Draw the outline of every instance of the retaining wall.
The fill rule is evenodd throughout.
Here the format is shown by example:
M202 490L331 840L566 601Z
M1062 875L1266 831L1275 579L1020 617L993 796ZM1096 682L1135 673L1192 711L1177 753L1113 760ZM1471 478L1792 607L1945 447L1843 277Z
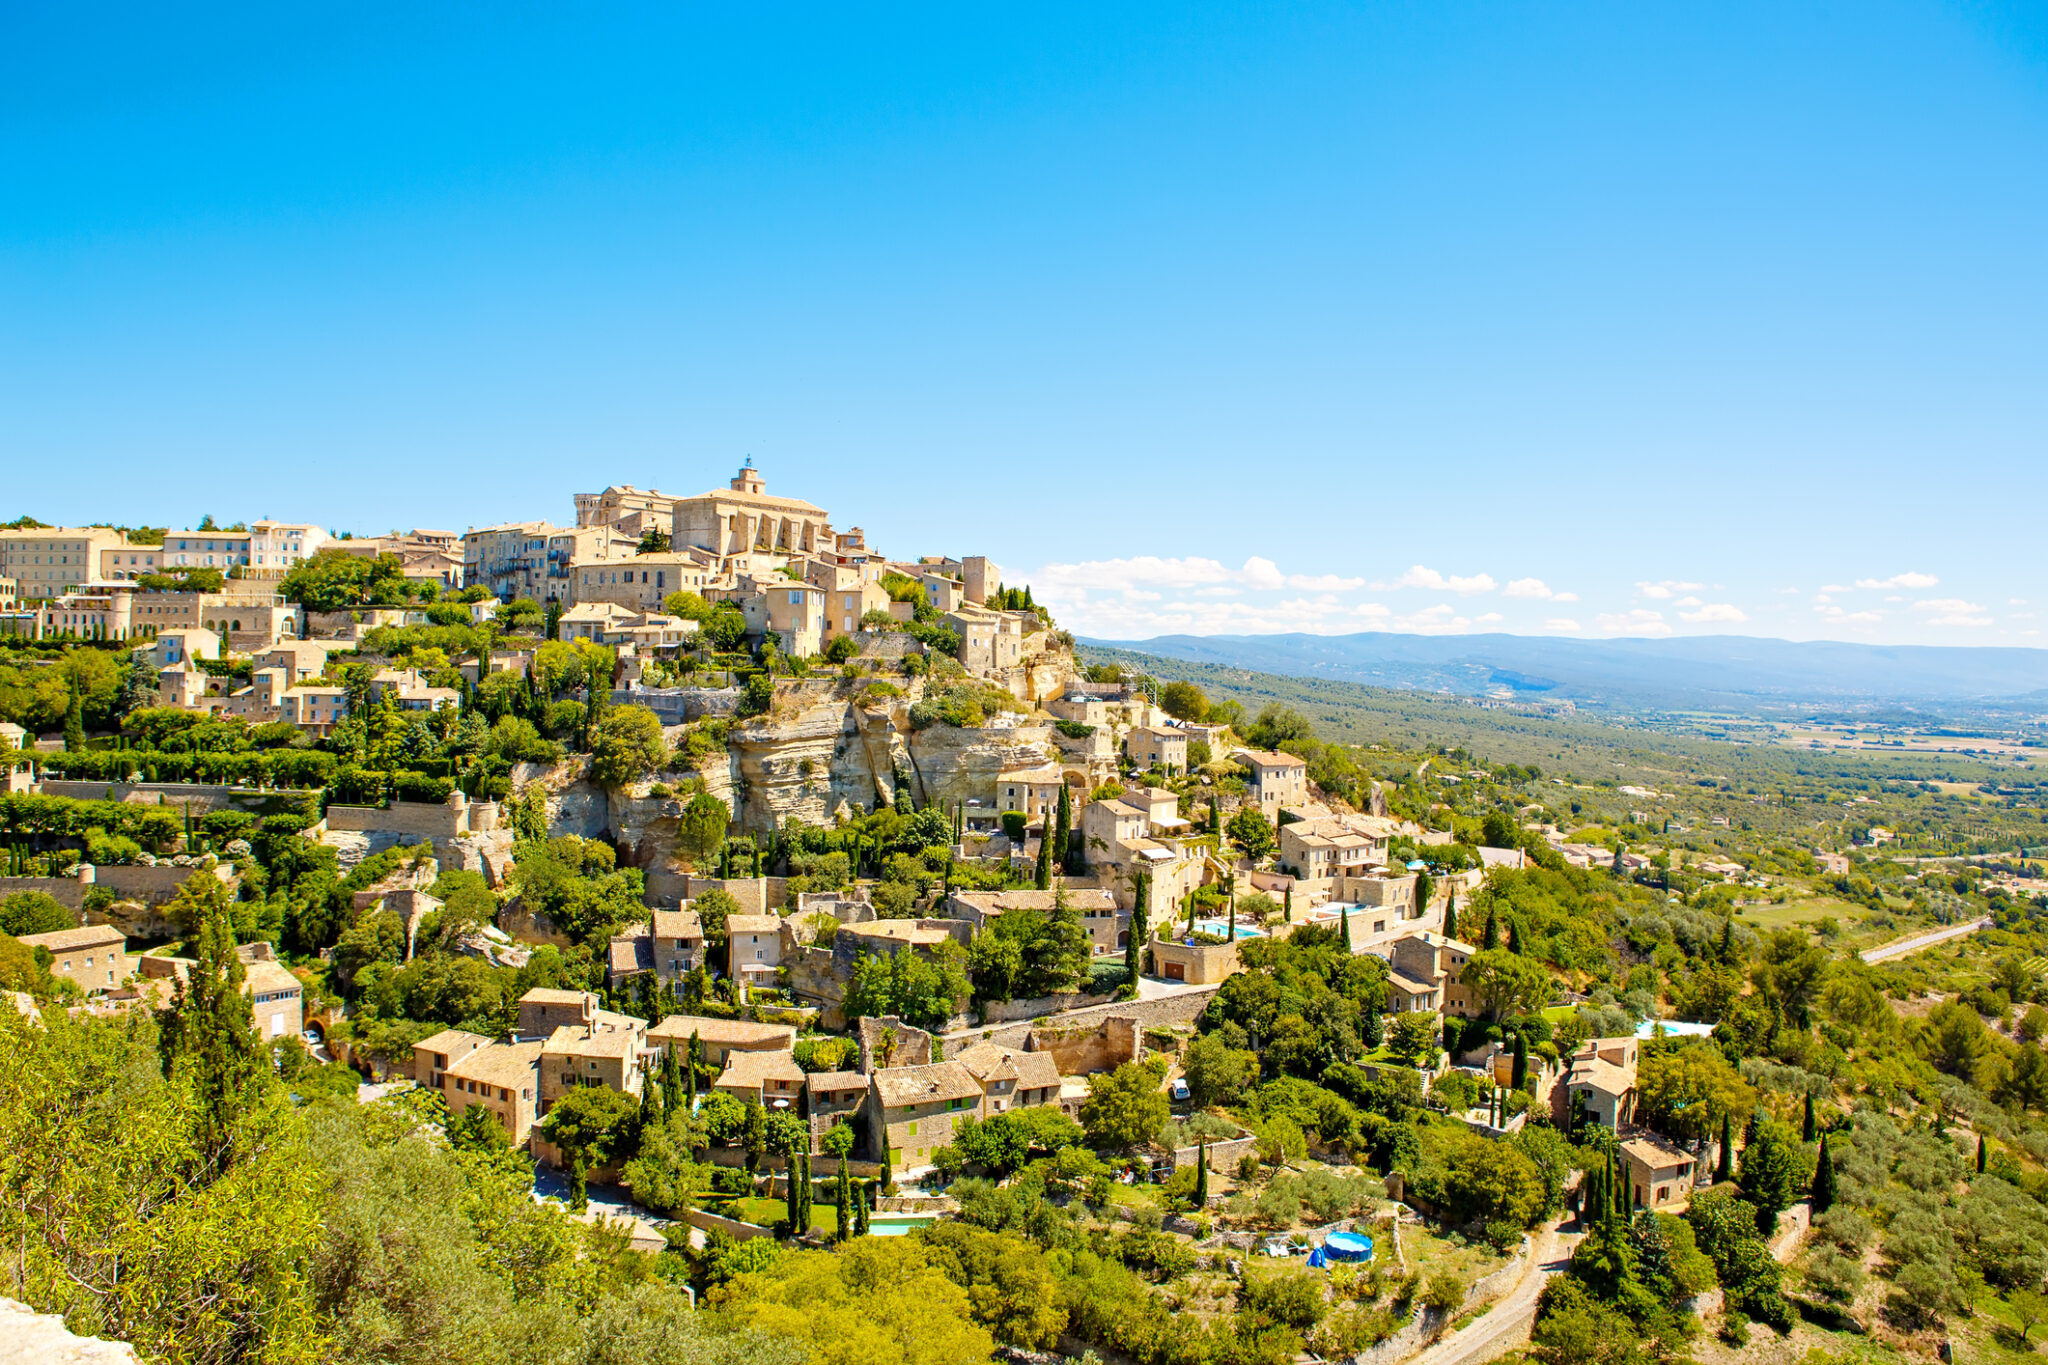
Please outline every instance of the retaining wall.
M1414 1354L1437 1337L1450 1323L1462 1315L1509 1292L1519 1281L1533 1253L1534 1239L1526 1234L1517 1253L1504 1266L1475 1282L1455 1309L1442 1312L1421 1308L1410 1322L1385 1340L1349 1359L1346 1365L1394 1365Z
M980 1041L989 1041L1000 1047L1025 1048L1034 1029L1040 1026L1064 1028L1095 1025L1112 1017L1133 1017L1142 1030L1192 1023L1206 1007L1216 990L1214 986L1160 999L1120 1001L1068 1011L1042 1020L1007 1024L999 1027L961 1030L947 1034L941 1041L945 1056L950 1057Z
M310 793L296 789L262 789L242 786L187 783L120 782L47 778L38 785L41 794L80 800L111 799L134 804L164 804L175 807L190 806L195 815L256 805L276 799L302 798Z

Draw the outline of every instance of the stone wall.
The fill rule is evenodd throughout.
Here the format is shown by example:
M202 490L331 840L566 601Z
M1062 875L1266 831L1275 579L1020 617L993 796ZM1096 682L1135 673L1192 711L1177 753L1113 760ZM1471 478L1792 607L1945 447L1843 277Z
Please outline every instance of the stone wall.
M132 804L163 804L180 808L189 807L195 816L222 810L244 809L277 800L302 798L310 793L292 790L189 783L118 782L46 779L39 784L40 794L84 800L113 799Z
M735 715L742 695L738 688L649 688L635 685L626 689L613 689L612 698L614 705L640 705L654 711L666 726L682 725L708 717L730 717Z
M1505 1295L1519 1282L1533 1253L1534 1240L1525 1235L1517 1252L1504 1266L1475 1282L1455 1309L1440 1312L1421 1307L1410 1322L1385 1340L1349 1359L1346 1365L1393 1365L1410 1357L1441 1333L1449 1323L1475 1308ZM1503 1352L1518 1343L1510 1340L1500 1343Z
M1258 1138L1248 1133L1238 1137L1208 1144L1207 1148L1210 1171L1229 1173L1246 1153L1255 1151ZM1200 1144L1176 1149L1173 1154L1174 1168L1179 1169L1195 1165L1202 1152Z
M1051 1054L1061 1075L1084 1075L1098 1071L1110 1071L1122 1064L1138 1060L1142 1052L1143 1027L1137 1018L1128 1014L1113 1014L1091 1024L1073 1024L1049 1023L1033 1027L1025 1042L1026 1050Z
M745 1241L774 1235L770 1230L742 1222L717 1216L701 1209L689 1209L684 1212L684 1220L692 1226L707 1232L716 1231L725 1233L736 1241Z
M723 890L737 901L745 914L778 914L787 903L787 878L776 877L718 879L681 872L673 877L677 901L691 900L712 890Z
M38 892L48 895L73 911L81 910L88 885L73 877L11 877L0 877L0 897L26 892Z
M1127 1017L1136 1021L1142 1031L1193 1023L1216 992L1214 986L1159 999L1123 1001L1076 1010L1046 1020L1016 1023L994 1028L960 1030L946 1035L940 1042L948 1058L984 1039L1000 1047L1029 1049L1029 1040L1035 1029L1042 1026L1063 1028L1090 1027L1111 1017Z
M458 793L445 802L418 802L394 801L385 807L330 805L326 812L326 825L330 831L412 835L433 839L447 839L494 830L498 826L499 806L492 801L469 802Z
M858 1020L857 1035L859 1050L858 1070L871 1074L878 1066L899 1067L929 1065L935 1059L936 1041L931 1033L908 1024L895 1015ZM887 1043L888 1058L886 1064L881 1059Z

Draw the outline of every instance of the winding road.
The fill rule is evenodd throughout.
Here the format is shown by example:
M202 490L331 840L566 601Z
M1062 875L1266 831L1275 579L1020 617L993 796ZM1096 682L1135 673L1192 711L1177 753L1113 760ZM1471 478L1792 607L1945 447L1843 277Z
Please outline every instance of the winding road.
M1459 1331L1441 1339L1406 1360L1403 1365L1470 1365L1491 1360L1527 1341L1534 1322L1538 1299L1549 1278L1567 1269L1580 1234L1562 1232L1557 1224L1547 1225L1537 1234L1536 1248L1520 1280L1507 1295L1494 1301L1491 1309Z

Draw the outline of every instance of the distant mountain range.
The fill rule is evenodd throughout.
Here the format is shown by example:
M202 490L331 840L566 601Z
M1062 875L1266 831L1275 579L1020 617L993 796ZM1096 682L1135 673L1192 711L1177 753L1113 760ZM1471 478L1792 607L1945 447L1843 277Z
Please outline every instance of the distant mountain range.
M1436 636L1367 632L1349 635L1165 636L1139 641L1090 640L1083 643L1266 673L1338 679L1383 687L1526 701L1547 698L1621 706L1745 711L1791 706L1884 703L2024 706L2030 702L2048 710L2048 649L1866 645L1837 642L1800 642L1739 636L1590 640L1500 634Z

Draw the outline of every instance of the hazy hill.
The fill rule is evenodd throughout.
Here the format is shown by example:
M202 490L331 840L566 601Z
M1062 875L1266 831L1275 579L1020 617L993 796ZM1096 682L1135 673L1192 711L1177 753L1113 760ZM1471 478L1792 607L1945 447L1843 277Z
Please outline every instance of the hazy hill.
M1547 697L1629 706L1741 709L1757 705L1905 701L1964 703L2014 700L2048 689L2048 649L1880 646L1835 642L1801 642L1737 636L1595 640L1506 635L1427 636L1369 632L1350 635L1166 636L1140 641L1087 642L1223 666L1470 696Z

